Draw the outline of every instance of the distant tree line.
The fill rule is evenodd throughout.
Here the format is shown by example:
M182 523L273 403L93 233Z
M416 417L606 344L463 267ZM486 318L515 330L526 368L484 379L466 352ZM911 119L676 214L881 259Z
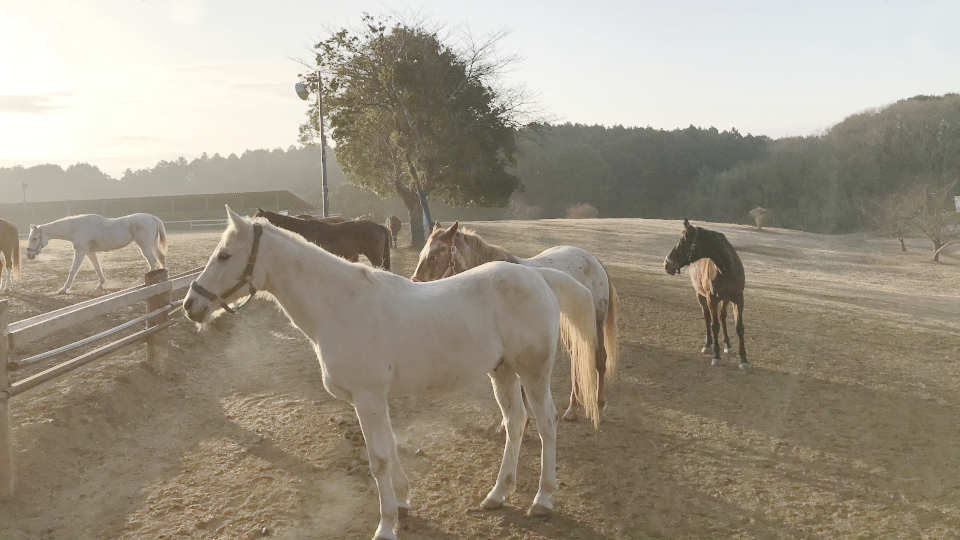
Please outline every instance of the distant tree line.
M480 208L466 201L471 219L565 217L571 208L586 203L602 217L692 218L752 224L751 209L764 207L768 225L831 233L868 229L895 229L905 233L930 231L929 218L905 217L903 207L909 193L937 193L936 208L924 201L927 216L943 215L946 235L956 228L949 218L952 196L959 193L955 179L960 177L960 94L935 97L917 96L886 107L853 115L819 135L778 139L693 127L674 130L576 125L530 125L517 130L516 164L509 169L520 181L520 186L502 208ZM290 189L310 201L319 201L319 147L308 145L281 150L255 150L236 155L162 161L152 168L126 172L118 181L90 165L0 168L0 194L7 202L21 200L21 182L27 182L30 200L80 199L166 194ZM347 181L331 152L328 167L331 178L331 203L336 213L353 214L384 211L401 215L405 207L397 198L386 200ZM895 216L892 224L881 226L875 218L887 212ZM441 218L457 215L455 210L437 210Z

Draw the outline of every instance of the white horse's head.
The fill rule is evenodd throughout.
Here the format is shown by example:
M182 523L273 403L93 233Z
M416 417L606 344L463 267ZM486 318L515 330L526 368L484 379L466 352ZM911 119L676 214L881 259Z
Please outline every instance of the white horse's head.
M457 246L458 221L445 229L437 221L432 232L420 253L418 263L411 279L415 281L432 281L453 275L458 267L461 271L465 266L463 257Z
M38 256L42 250L47 244L49 242L49 238L40 227L31 224L28 240L27 257L31 260Z
M184 311L188 319L201 323L219 308L232 312L239 308L228 304L248 294L252 296L256 291L256 284L261 284L263 280L262 264L256 263L262 229L263 225L252 221L236 213L226 205L228 224L219 243L211 255L205 268L191 286L183 302Z

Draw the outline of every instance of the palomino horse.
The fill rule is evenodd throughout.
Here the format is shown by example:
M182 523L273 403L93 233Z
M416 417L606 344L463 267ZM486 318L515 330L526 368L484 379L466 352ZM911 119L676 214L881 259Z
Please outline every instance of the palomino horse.
M397 248L398 236L401 230L402 226L402 221L396 215L391 215L386 221L384 225L391 232L392 240L392 244L393 248Z
M605 405L604 380L614 378L618 354L617 321L618 297L612 281L601 263L590 253L580 248L569 246L552 247L529 259L515 257L501 247L487 243L477 234L465 229L460 230L458 221L445 230L437 222L420 255L418 264L412 277L413 281L431 281L447 277L491 261L504 261L537 268L552 268L565 272L590 290L594 300L598 334L601 338L596 351L595 367L599 375L599 401L601 408ZM576 392L576 379L572 379L573 384L569 405L563 416L569 420L575 419Z
M726 351L730 346L726 328L726 316L728 303L733 303L739 344L740 369L748 367L744 341L743 317L745 277L744 267L736 251L723 234L715 231L693 226L685 219L681 239L665 259L664 265L667 273L675 275L685 266L689 266L688 273L702 309L706 327L706 342L701 352L709 352L712 347L714 355L712 366L720 365L719 329L722 322Z
M6 290L10 287L12 280L20 278L20 255L19 232L15 225L6 220L0 219L0 253L3 257L3 264L0 268L0 291ZM6 270L6 278L4 281L4 267Z
M145 213L137 213L117 218L108 218L93 214L86 214L67 217L39 226L31 225L28 242L27 255L30 260L34 259L47 244L50 239L60 239L72 242L74 249L73 263L65 283L58 293L65 294L70 288L84 258L89 258L99 278L98 290L102 290L105 278L96 255L97 252L110 251L122 248L132 242L136 243L140 251L152 270L164 267L166 254L166 234L163 222L155 216Z
M275 225L299 234L309 241L352 262L358 262L360 253L365 255L372 265L390 270L390 232L381 225L363 220L357 220L340 223L328 223L315 220L306 220L275 213L258 208L255 217L263 217Z
M526 392L542 443L540 484L529 513L542 516L552 513L551 495L556 488L556 412L550 390L550 378L557 347L558 332L563 334L575 366L583 402L590 416L597 420L596 383L591 374L596 337L593 304L589 291L562 272L501 263L489 264L448 280L417 284L403 277L343 260L260 218L249 220L228 209L228 226L206 266L185 297L183 305L187 318L200 324L216 309L237 310L228 303L260 289L273 297L291 321L310 340L319 359L324 387L330 394L353 405L366 443L371 471L377 483L381 515L375 538L394 539L400 508L409 509L408 480L399 459L388 406L390 394L419 394L433 387L454 390L487 372L504 415L506 442L497 482L481 504L484 509L500 508L515 488L518 459L526 413L521 403L521 383Z

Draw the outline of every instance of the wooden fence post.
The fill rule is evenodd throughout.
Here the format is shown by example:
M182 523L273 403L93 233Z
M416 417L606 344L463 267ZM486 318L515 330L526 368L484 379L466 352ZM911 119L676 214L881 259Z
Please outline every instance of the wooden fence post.
M166 362L168 355L168 339L167 330L162 330L147 337L147 358L150 365L162 373L167 369ZM146 299L146 314L169 304L171 299L171 292L167 291ZM145 276L145 285L151 285L167 281L168 277L168 269L162 268L148 272ZM151 318L145 321L145 329L167 322L170 314L164 313Z
M8 366L9 351L8 328L8 300L4 299L0 301L0 500L8 499L13 496L15 480L15 475L13 457L13 445L9 411L9 389Z

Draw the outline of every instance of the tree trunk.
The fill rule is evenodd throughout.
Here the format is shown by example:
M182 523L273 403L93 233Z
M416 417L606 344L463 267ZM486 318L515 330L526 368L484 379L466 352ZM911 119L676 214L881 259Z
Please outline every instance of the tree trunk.
M423 225L425 230L431 230L433 221L426 194L421 189L417 189L418 200L422 210L422 215Z
M423 225L422 217L423 213L418 195L411 190L399 180L394 180L394 186L395 190L407 209L409 222L410 226L411 240L413 247L420 248L425 242L425 229Z

